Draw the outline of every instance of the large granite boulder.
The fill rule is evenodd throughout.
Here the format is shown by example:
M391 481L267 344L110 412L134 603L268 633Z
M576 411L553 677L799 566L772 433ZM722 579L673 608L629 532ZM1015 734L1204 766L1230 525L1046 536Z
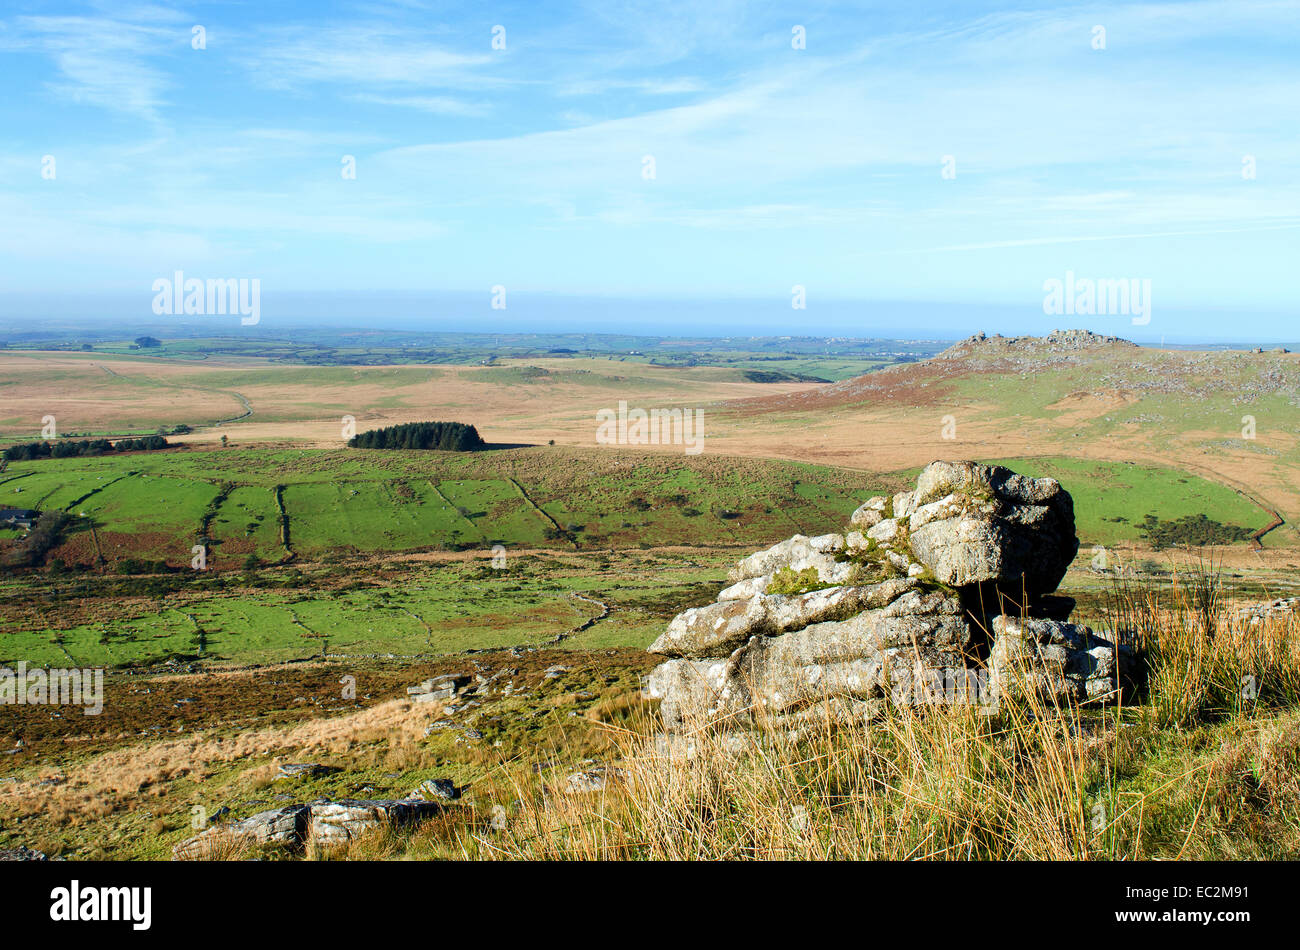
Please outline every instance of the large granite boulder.
M1134 657L1125 647L1118 650L1086 628L1067 623L1073 600L1051 596L1078 550L1071 497L1053 478L1030 479L1001 467L969 462L936 462L924 468L912 490L869 499L853 513L844 534L799 535L740 560L715 603L681 612L649 649L669 658L646 678L646 696L661 700L661 714L668 733L688 735L703 726L747 725L764 716L792 722L810 716L860 719L878 714L889 704L974 700L990 706L1021 687L1046 697L1077 702L1115 697Z

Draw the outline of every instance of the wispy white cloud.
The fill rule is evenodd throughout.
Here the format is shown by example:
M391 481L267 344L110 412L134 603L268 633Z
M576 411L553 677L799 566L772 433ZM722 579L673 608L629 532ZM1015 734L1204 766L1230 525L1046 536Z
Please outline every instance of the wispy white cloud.
M0 50L44 54L50 58L57 72L45 85L57 97L157 121L165 90L172 84L166 70L157 61L160 54L188 47L190 32L174 12L155 7L135 7L118 16L24 16L16 18L5 32L0 33Z
M355 94L348 98L353 101L378 105L413 109L434 114L464 116L482 116L491 111L491 107L485 103L468 101L448 96L426 96L422 95L390 96L371 94Z
M669 79L631 79L597 78L561 83L556 90L558 94L564 96L586 96L603 94L614 91L632 91L652 96L678 95L699 92L706 89L705 83L698 78L682 77Z
M239 57L258 80L275 87L289 87L315 83L358 86L477 88L501 84L505 81L490 74L486 69L500 59L492 57L486 36L480 53L438 46L434 37L414 35L409 31L374 23L342 26L310 26L280 27L262 32Z
M1025 238L933 247L921 249L922 253L981 250L1082 243L1141 240L1186 236L1231 234L1300 229L1300 220L1290 223L1275 224L1271 223L1247 227L1187 229L1140 233L1121 233L1094 235L1080 235Z

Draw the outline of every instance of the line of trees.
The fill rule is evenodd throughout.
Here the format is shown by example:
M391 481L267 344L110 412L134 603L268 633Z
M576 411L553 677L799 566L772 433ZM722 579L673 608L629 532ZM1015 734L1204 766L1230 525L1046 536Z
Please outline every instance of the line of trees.
M412 449L458 451L472 451L482 447L485 443L473 425L454 422L421 422L404 424L371 430L355 435L347 444L352 447L375 449Z
M107 439L83 440L64 440L53 443L46 441L12 445L3 451L3 459L10 461L24 461L46 458L60 458L101 455L114 452L151 451L169 447L167 440L161 435L151 435L136 439L123 439L113 442Z

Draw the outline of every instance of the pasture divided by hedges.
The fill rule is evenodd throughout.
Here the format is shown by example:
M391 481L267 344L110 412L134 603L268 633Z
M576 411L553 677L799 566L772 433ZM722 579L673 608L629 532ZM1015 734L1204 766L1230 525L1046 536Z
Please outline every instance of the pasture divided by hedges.
M250 557L266 562L344 554L530 547L591 550L671 545L716 546L770 544L796 533L815 534L842 528L848 514L870 494L898 490L914 473L886 477L805 464L749 459L534 447L467 454L384 450L217 450L146 456L54 459L12 463L0 488L0 503L43 510L64 509L96 528L97 553L87 532L76 532L59 555L70 564L138 558L186 567L206 522L209 567L241 568ZM1202 516L1252 530L1267 524L1268 514L1234 490L1177 469L1057 458L1005 460L1019 472L1057 477L1073 494L1079 534L1085 545L1144 540L1146 515L1156 512L1165 520ZM277 486L289 521L289 549L282 544Z
M241 567L249 557L278 562L290 554L281 543L275 488L281 486L293 555L310 558L331 554L484 548L489 546L579 548L772 543L797 532L820 533L838 528L860 500L888 479L818 466L751 460L645 455L540 447L475 453L375 450L219 450L134 458L80 458L13 463L11 478L0 484L0 496L13 505L40 509L65 508L96 526L107 562L129 557L163 560L179 568L189 564L191 546L207 531L209 567ZM70 563L89 563L90 549L83 544L64 558Z

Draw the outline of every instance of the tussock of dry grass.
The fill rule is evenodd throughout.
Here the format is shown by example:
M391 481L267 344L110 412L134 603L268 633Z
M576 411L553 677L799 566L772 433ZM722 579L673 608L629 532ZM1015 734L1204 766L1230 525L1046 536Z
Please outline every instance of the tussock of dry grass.
M299 756L324 754L347 755L359 748L384 739L389 758L398 759L417 754L425 725L442 711L436 704L414 704L401 698L336 718L316 719L288 728L251 730L224 737L200 733L117 749L95 756L65 772L44 774L8 785L0 793L0 807L14 815L43 814L54 820L101 817L151 794L162 794L164 784L181 776L200 780L233 763L273 758L249 770L248 777L254 787L270 785L280 761ZM41 784L51 778L55 784Z

